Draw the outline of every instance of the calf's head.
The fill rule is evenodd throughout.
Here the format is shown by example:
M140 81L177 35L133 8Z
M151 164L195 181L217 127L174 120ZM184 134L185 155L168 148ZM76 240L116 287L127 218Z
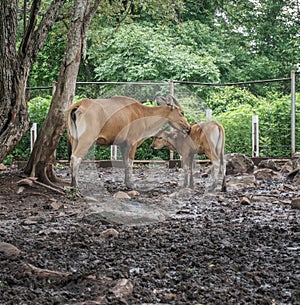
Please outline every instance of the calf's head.
M169 132L162 129L153 137L153 141L150 147L153 149L160 149L165 146L174 151L177 151L176 147L178 144L178 138L179 140L184 137L180 132L174 130Z

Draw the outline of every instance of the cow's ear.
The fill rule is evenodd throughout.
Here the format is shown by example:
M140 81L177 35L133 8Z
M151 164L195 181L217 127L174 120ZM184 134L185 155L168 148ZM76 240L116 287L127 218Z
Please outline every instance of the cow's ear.
M159 106L161 106L167 103L165 98L158 96L157 97L156 95L155 100Z
M172 95L168 95L166 98L167 102L167 104L170 103L173 105L175 105L181 108L180 104L179 103Z
M173 110L174 109L174 105L173 98L172 96L168 95L166 99L166 104Z

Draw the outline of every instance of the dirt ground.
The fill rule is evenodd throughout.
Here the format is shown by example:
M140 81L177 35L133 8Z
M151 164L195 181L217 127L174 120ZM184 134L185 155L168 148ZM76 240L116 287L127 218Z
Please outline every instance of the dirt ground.
M205 192L205 177L198 176L198 181L194 190L181 189L182 173L179 169L155 168L138 168L134 170L136 181L142 181L138 188L138 193L130 193L132 199L116 199L112 196L119 191L128 192L123 183L123 169L111 168L98 170L97 177L81 179L81 189L91 199L68 197L36 184L22 187L16 183L23 178L20 171L8 171L0 173L0 304L10 305L45 304L175 304L194 305L242 304L295 305L300 304L300 210L290 204L291 199L298 196L298 186L284 177L258 182L256 186L245 186L236 190L230 188L226 194L219 193L209 194ZM149 206L158 206L168 199L178 207L175 213L165 219L138 225L117 223L111 223L104 219L86 217L90 207L90 202L95 194L121 201L137 201Z

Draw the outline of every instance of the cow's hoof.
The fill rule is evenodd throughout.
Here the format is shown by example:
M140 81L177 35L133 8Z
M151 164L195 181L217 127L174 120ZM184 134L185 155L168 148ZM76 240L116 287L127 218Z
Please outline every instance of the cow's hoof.
M134 188L134 184L132 183L126 183L126 187L131 190L135 189Z

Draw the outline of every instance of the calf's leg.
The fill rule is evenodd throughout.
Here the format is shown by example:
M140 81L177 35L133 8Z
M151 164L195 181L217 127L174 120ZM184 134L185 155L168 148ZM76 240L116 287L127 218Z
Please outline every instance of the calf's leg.
M184 180L183 187L188 187L189 183L189 172L188 163L183 163L184 176Z
M189 157L189 161L188 159L189 165L189 187L192 188L194 187L193 171L194 161L194 156L192 155L190 156Z
M218 164L216 161L212 161L211 172L211 178L212 182L211 185L208 190L210 191L214 191L217 186L218 178L218 170L217 172L216 168L218 165Z

